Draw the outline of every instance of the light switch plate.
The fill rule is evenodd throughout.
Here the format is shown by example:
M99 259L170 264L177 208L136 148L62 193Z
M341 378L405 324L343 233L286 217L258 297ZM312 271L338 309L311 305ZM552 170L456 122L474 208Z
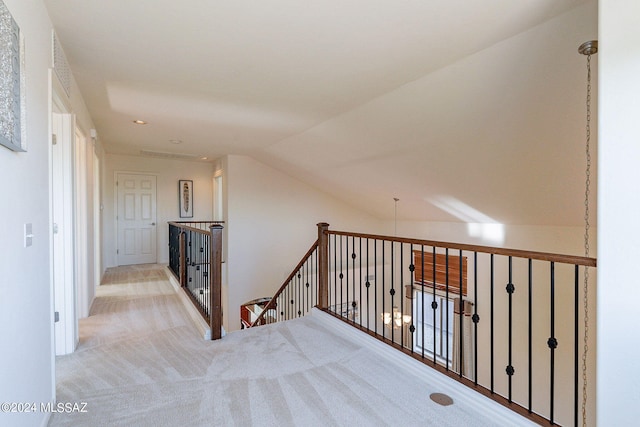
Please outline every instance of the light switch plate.
M28 224L24 224L24 248L32 246L33 242L33 237L32 223L26 223Z

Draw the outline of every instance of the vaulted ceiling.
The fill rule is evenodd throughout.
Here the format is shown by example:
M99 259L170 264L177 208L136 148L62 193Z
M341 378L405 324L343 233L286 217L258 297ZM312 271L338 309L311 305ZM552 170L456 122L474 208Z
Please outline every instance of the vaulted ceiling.
M382 218L393 217L393 197L401 198L397 213L402 219L544 225L580 225L583 205L585 58L576 52L581 42L597 38L597 3L589 0L488 0L481 2L465 0L354 1L240 0L232 1L170 0L44 0L106 152L139 155L141 151L183 154L212 159L229 154L249 155ZM147 121L147 125L134 125L135 118Z

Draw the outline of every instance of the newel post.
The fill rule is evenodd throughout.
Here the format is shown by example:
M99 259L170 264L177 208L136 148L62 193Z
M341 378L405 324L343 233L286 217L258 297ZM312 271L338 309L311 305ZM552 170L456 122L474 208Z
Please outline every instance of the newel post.
M223 227L218 224L210 225L211 240L210 249L210 296L210 320L211 340L221 339L222 321L222 297L221 293L222 285L221 281L222 275L222 233Z
M187 267L186 266L186 233L184 229L180 228L179 237L179 280L181 288L186 286Z
M321 309L327 309L329 300L328 292L329 290L329 285L328 281L329 277L329 255L328 251L329 247L329 238L328 233L329 223L317 223L318 231L318 302L317 306Z

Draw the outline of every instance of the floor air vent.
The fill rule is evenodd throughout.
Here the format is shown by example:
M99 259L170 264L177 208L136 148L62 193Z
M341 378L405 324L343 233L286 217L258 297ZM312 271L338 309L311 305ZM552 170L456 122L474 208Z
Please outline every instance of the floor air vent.
M445 394L441 393L433 393L430 395L430 399L436 403L443 406L448 406L453 404L454 403L452 398Z

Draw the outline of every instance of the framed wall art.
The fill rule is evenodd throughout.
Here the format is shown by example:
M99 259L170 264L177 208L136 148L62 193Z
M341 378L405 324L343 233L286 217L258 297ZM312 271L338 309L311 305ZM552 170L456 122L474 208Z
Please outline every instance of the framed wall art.
M25 97L24 42L18 26L3 1L0 0L0 101L0 144L14 151L26 151L26 114Z
M178 192L179 202L180 218L193 218L193 180L179 180L179 187Z

